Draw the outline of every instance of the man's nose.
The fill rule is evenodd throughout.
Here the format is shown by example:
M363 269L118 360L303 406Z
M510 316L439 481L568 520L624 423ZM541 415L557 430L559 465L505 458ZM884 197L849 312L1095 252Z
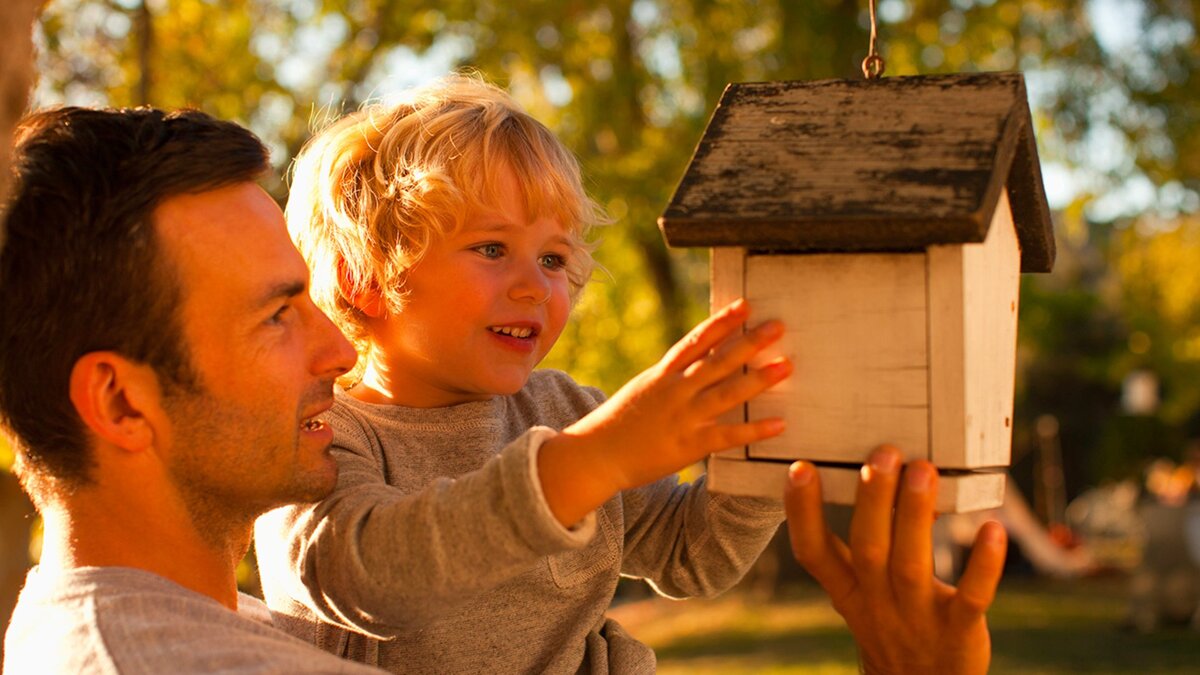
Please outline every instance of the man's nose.
M315 318L313 325L316 335L316 347L313 363L314 373L323 377L336 378L350 371L356 363L358 356L353 346L337 326L318 308L314 305Z

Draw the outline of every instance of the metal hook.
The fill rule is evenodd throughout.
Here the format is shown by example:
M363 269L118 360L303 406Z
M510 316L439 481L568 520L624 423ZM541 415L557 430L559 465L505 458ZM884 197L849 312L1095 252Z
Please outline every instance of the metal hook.
M867 79L878 79L884 73L886 66L884 59L877 52L877 26L876 17L875 0L869 0L870 23L871 27L868 56L862 62L862 72Z

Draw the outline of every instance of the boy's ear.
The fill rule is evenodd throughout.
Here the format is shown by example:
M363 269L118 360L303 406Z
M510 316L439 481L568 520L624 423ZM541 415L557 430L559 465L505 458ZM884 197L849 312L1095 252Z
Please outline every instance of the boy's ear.
M364 289L353 283L343 261L339 260L337 264L338 270L337 280L340 294L354 307L370 318L380 318L386 314L387 306L381 292L373 282L369 287Z
M72 370L69 385L70 398L79 416L92 433L111 444L131 452L139 452L151 449L155 443L157 423L162 419L161 399L157 376L151 367L134 363L112 351L90 352L77 360Z

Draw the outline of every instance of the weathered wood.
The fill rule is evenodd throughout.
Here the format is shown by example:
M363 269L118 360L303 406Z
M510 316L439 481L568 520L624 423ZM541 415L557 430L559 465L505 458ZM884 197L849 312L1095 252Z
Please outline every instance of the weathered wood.
M745 296L744 285L745 260L747 253L746 249L733 247L711 248L710 257L710 313L714 313L736 300ZM747 410L744 404L719 416L719 422L725 424L739 424L747 421ZM728 457L745 458L748 449L744 446L727 449L717 454Z
M941 468L972 468L1005 466L1010 463L1019 287L1020 254L1006 195L1002 196L986 241L981 244L931 246L928 251L931 460Z
M789 425L783 435L750 446L750 457L853 463L861 463L875 447L888 442L900 448L908 459L929 457L925 255L919 254L859 254L751 255L746 262L746 297L760 317L783 319L787 329L784 338L751 365L785 355L796 365L794 376L750 402L749 417L783 416Z
M707 485L714 491L741 496L781 499L787 479L788 462L776 461L745 461L713 456L709 459ZM1002 472L973 472L968 474L944 473L939 475L936 510L941 513L960 513L1001 507L1007 475ZM828 503L854 505L860 469L817 465L823 500Z
M1019 73L982 74L806 82L734 84L728 87L669 206L658 222L671 246L735 246L778 251L919 251L932 244L983 242L1005 182L1014 205L1024 271L1049 271L1054 259L1054 243L1037 160L1023 78Z
M1050 271L1054 245L1022 75L1010 73L884 79L877 81L838 80L730 85L660 223L670 245L713 246L713 309L743 294L759 319L781 318L789 329L781 342L750 365L756 366L783 353L796 364L796 375L729 416L729 421L781 415L789 424L783 435L710 458L710 486L716 491L762 496L779 494L789 461L802 458L820 464L828 501L851 503L859 466L879 444L895 445L910 459L927 458L944 471L939 508L951 512L999 506L1005 477L989 469L1006 465L1010 457L1017 300L1020 271Z

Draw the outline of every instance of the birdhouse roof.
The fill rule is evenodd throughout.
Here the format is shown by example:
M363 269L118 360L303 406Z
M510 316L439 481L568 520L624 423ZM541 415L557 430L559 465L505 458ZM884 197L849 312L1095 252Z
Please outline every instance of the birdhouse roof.
M1003 189L1007 191L1022 252L1022 272L1047 272L1053 267L1055 247L1023 77L1020 73L987 73L854 80L729 84L659 225L671 246L734 246L776 251L919 251L932 244L982 242Z

